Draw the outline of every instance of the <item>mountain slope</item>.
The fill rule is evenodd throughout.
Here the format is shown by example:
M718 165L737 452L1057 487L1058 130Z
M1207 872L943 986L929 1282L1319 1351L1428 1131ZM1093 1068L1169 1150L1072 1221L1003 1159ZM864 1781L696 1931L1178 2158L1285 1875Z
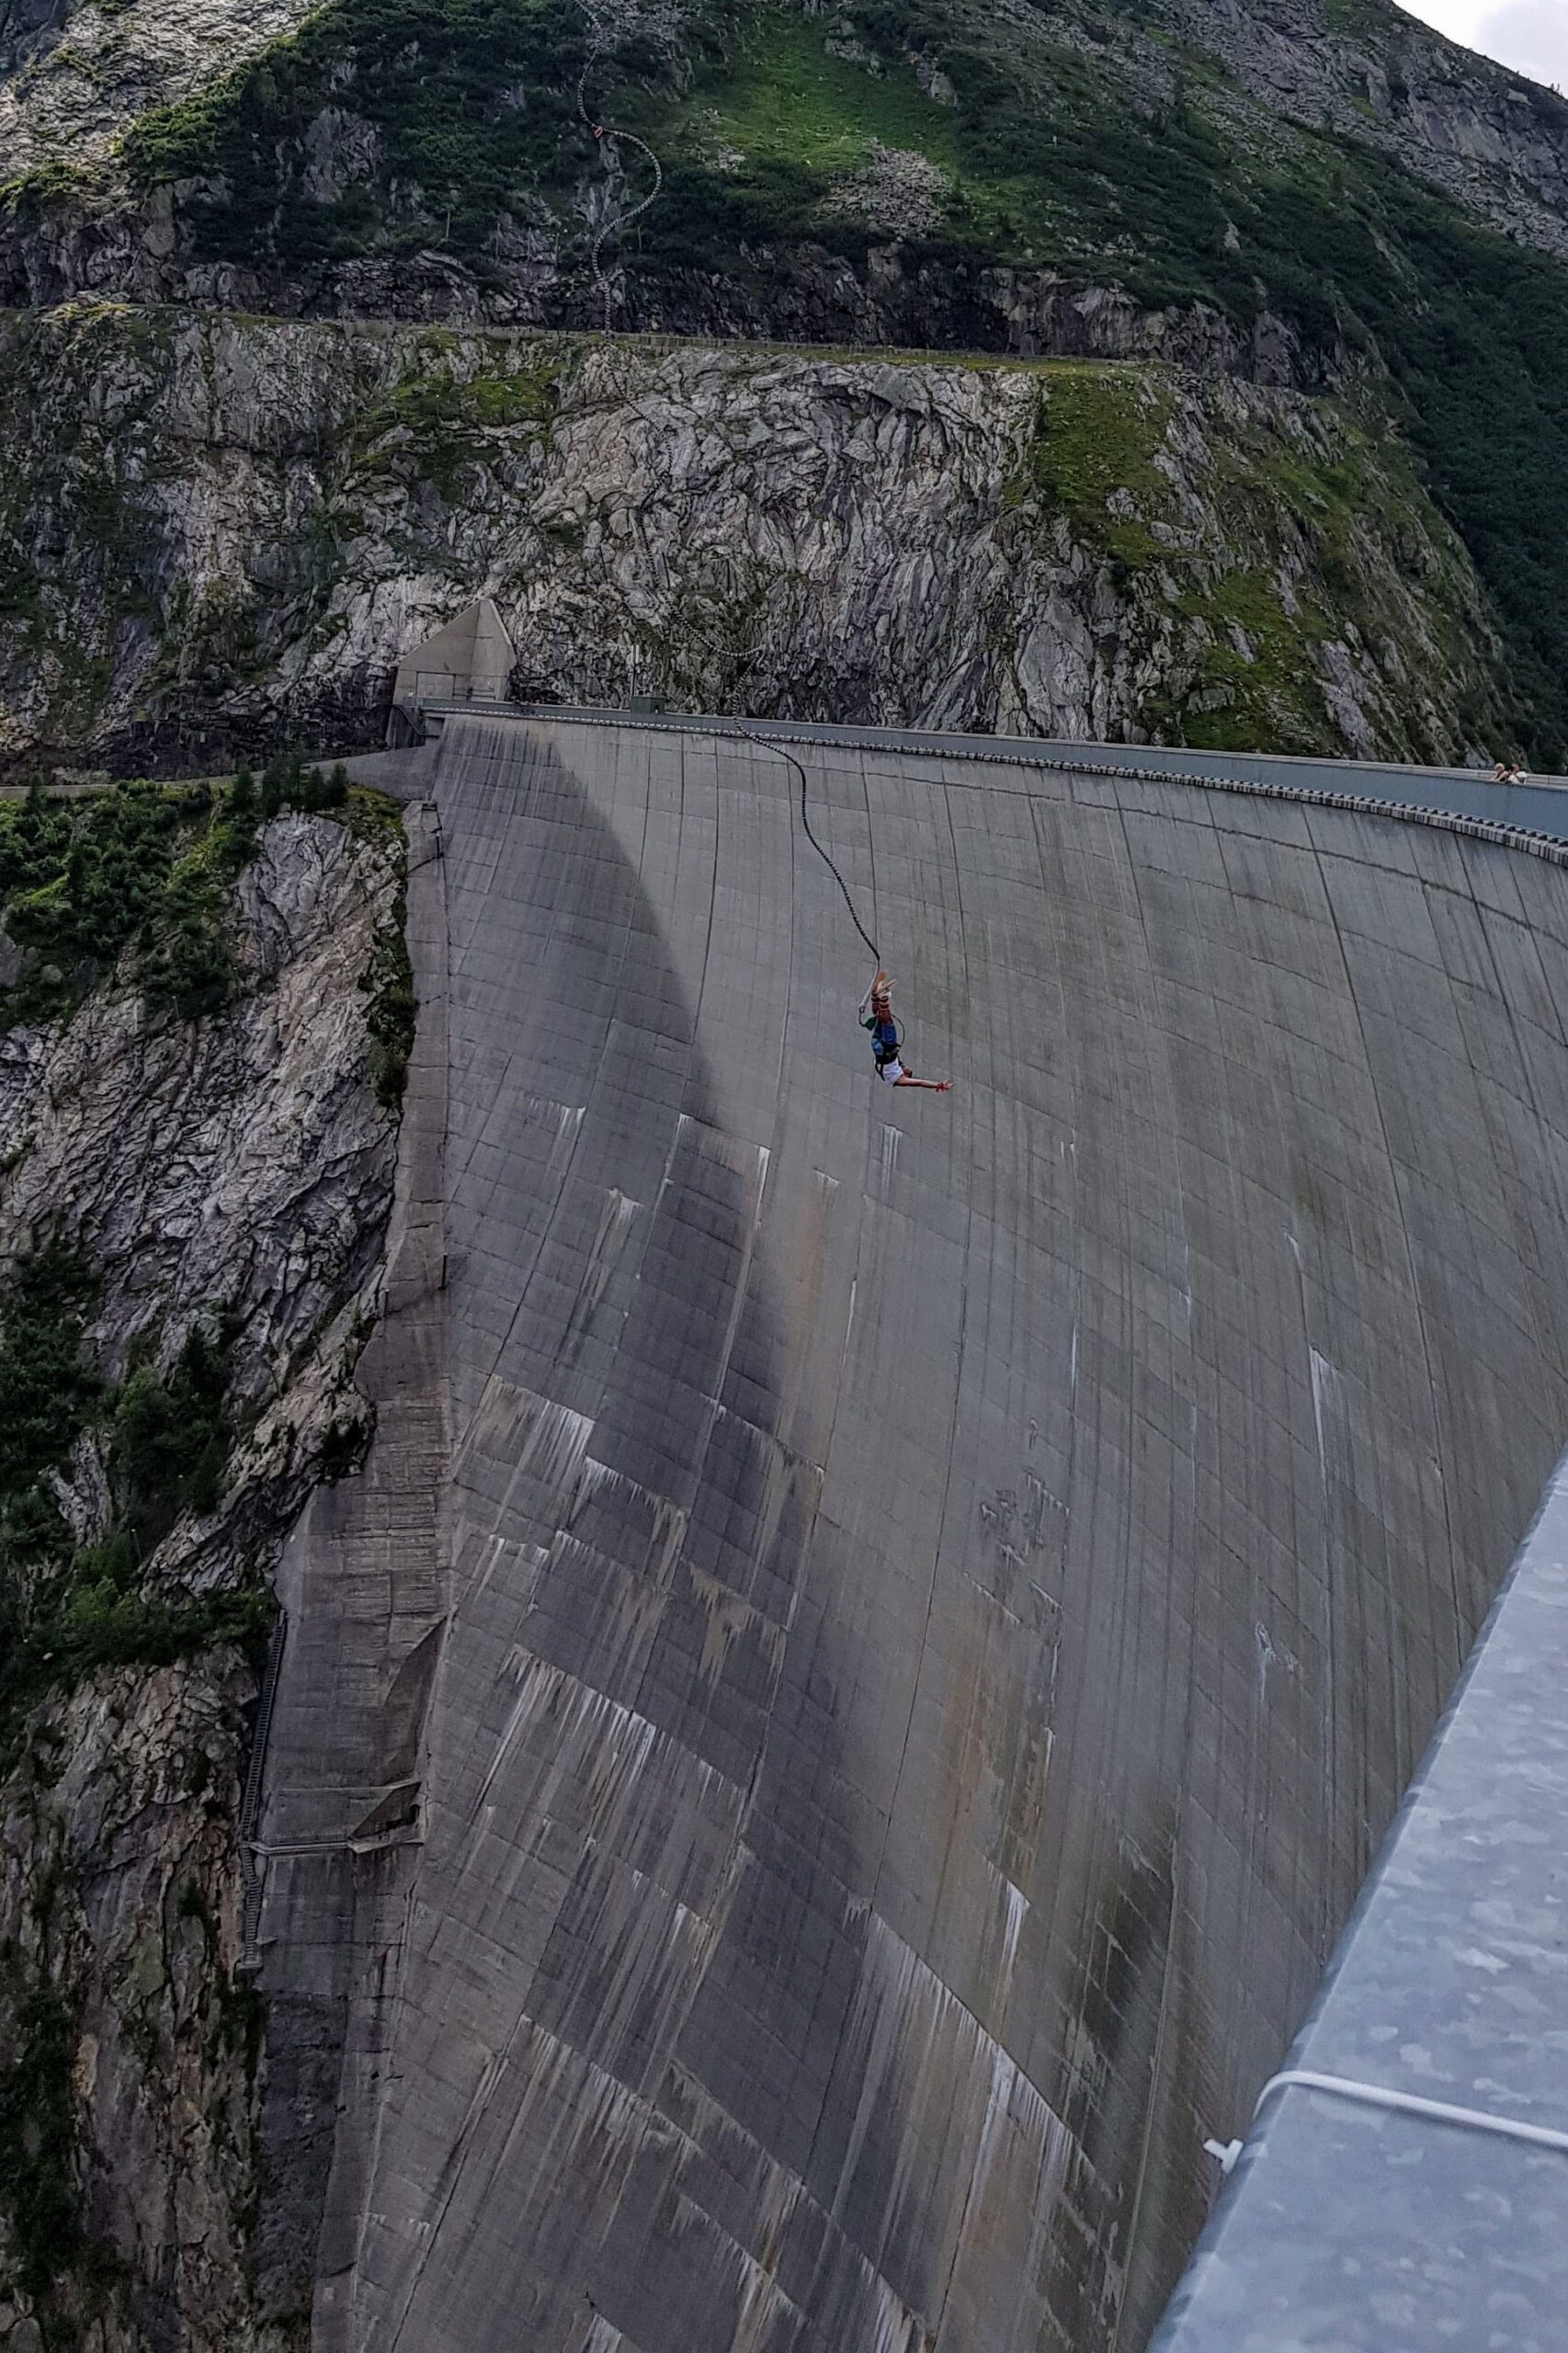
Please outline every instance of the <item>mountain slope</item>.
M692 334L1148 357L1301 387L1355 386L1407 436L1493 597L1509 656L1515 731L1539 758L1557 759L1568 734L1568 108L1552 95L1466 55L1378 0L858 0L832 10L652 0L332 0L268 37L294 0L208 0L163 11L166 103L149 108L142 0L106 14L101 0L14 37L0 125L22 170L5 198L0 289L13 303L54 302L84 290L253 310L667 328ZM90 119L62 98L73 74L95 94ZM119 85L99 53L143 60Z
M285 2353L301 2332L256 2283L265 2071L245 1881L254 1873L244 1794L279 1551L308 1495L356 1461L369 1411L355 1374L380 1307L398 1124L378 1054L377 994L395 957L405 858L395 813L364 798L333 812L258 813L257 797L134 784L65 802L42 797L0 809L0 2339L11 2353L151 2353L153 2347Z
M1383 0L1013 0L995 9L967 0L852 0L841 8L782 0L722 7L708 0L0 0L0 180L92 155L107 158L145 109L202 95L218 76L246 77L255 63L296 91L329 59L347 110L394 128L422 83L426 165L455 102L530 188L560 177L551 145L567 131L581 163L590 156L575 82L586 63L595 102L632 82L676 88L702 106L748 56L789 52L791 23L807 46L895 84L911 71L928 99L954 110L971 151L991 131L1006 135L1014 94L1023 90L1042 112L1041 138L1020 158L1031 177L1042 172L1041 144L1063 120L1092 121L1109 84L1115 125L1136 137L1191 85L1208 89L1207 109L1241 142L1272 141L1278 118L1379 146L1496 225L1558 253L1568 251L1568 103L1447 41Z
M1472 567L1422 492L1400 443L1367 428L1348 404L1234 381L1084 362L937 364L683 348L661 353L589 338L232 320L84 305L0 324L0 366L17 392L9 482L1 488L0 754L202 760L291 733L374 735L388 659L480 593L496 598L513 632L527 690L569 700L617 700L650 688L676 706L1033 733L1453 760L1496 730L1496 651Z

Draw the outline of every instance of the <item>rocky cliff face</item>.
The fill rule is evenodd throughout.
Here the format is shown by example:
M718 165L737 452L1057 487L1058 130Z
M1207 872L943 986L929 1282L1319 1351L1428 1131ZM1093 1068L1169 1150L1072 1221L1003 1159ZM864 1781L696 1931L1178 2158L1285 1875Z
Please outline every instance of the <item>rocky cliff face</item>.
M1152 0L1135 11L1100 0L1017 0L1000 12L961 0L719 6L716 0L563 0L552 8L455 8L443 0L201 0L63 7L20 0L0 85L0 301L40 310L89 298L271 315L437 322L462 329L597 329L1151 362L1271 389L1352 395L1404 437L1433 502L1469 548L1505 649L1508 740L1554 766L1568 733L1568 104L1442 41L1379 0ZM1177 641L1164 700L1183 709L1220 686L1193 676ZM1384 730L1364 689L1337 677L1380 740L1414 747L1430 736ZM1131 672L1165 657L1166 641L1133 618ZM1309 737L1323 746L1368 739L1335 722ZM1221 439L1233 418L1217 394L1208 422ZM1351 590L1345 622L1366 633Z
M371 981L396 922L402 837L362 808L346 817L286 814L264 825L223 915L233 991L224 1007L190 1022L161 1012L122 958L70 1015L10 1027L0 1042L0 1345L9 1403L27 1391L48 1332L23 1349L22 1301L43 1252L68 1253L78 1309L70 1384L86 1402L66 1451L38 1479L29 1510L59 1513L53 1537L29 1539L9 1459L0 1530L8 1649L0 1711L0 2336L8 2353L149 2353L154 2347L277 2349L299 2342L295 2319L257 2306L250 2245L264 2196L256 2131L265 2085L260 2009L247 1978L241 1814L273 1563L306 1495L353 1448L355 1362L375 1312L396 1129L370 1073ZM215 1325L222 1352L224 1462L185 1489L162 1536L139 1506L131 1451L180 1444L157 1413Z
M519 692L588 701L648 690L677 705L1081 736L1247 743L1453 759L1487 733L1495 647L1470 566L1399 453L1342 405L1169 370L923 365L75 311L16 322L6 330L20 432L1 529L15 616L2 640L9 751L171 756L301 731L375 740L397 656L481 592L496 597L517 642Z
M144 110L191 92L206 78L230 69L295 28L309 12L307 0L181 0L178 6L149 6L142 0L0 0L0 168L7 178L61 159L105 155L116 136Z
M1370 144L1498 228L1560 256L1568 256L1568 103L1560 96L1458 46L1397 8L1359 0L1155 0L1154 17L1176 42L1213 56L1250 103L1317 135L1327 128L1345 139ZM1120 45L1131 57L1137 46L1124 19Z

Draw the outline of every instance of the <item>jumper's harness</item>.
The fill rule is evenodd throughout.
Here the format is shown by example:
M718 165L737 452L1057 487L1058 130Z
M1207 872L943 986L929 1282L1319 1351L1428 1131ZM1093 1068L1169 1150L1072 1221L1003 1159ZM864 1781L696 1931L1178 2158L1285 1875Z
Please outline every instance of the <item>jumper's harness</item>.
M901 1030L890 1013L885 1018L873 1013L869 1017L863 1017L863 1026L871 1032L871 1047L879 1073L890 1063L898 1058L903 1040Z

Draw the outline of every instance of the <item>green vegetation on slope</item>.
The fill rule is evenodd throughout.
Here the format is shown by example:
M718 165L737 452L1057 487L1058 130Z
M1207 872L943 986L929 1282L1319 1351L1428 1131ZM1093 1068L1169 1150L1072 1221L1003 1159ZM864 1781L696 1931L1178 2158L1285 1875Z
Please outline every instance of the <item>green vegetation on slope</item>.
M144 783L125 783L107 793L70 802L31 792L25 801L0 808L0 924L25 961L16 983L0 992L0 1021L37 1020L70 1008L129 951L131 975L155 1008L185 1020L218 1011L229 995L233 978L223 926L232 887L254 844L254 820L201 787L175 790Z
M463 474L493 451L497 437L520 429L546 430L556 414L560 368L550 357L541 357L536 366L464 378L452 372L437 335L430 335L422 367L407 375L356 421L350 455L359 468L390 444L406 446L421 453L421 472L449 503L460 494Z
M207 249L226 250L233 239L271 241L290 260L301 264L384 246L411 250L437 236L454 251L481 257L503 216L525 218L544 177L551 186L588 161L593 142L577 112L575 81L584 59L582 16L569 0L332 0L299 31L198 96L147 114L126 139L126 159L143 186L221 173L225 192L201 209ZM377 131L386 178L412 190L407 207L389 206L358 183L319 203L295 201L296 139L324 107L341 103L345 63L351 68L353 106Z
M1568 268L1472 226L1398 173L1346 170L1340 198L1276 185L1260 199L1256 211L1259 266L1267 274L1276 255L1316 254L1338 326L1350 348L1387 364L1398 391L1400 423L1426 468L1434 494L1462 537L1495 605L1512 662L1519 732L1537 757L1561 766L1568 750L1568 376L1561 358L1568 344ZM1301 318L1307 306L1286 294L1287 312Z
M391 916L376 936L371 964L359 984L370 998L367 1017L371 1076L378 1100L385 1108L394 1108L402 1103L415 1037L417 1008L412 964L405 936L406 882L400 887Z
M108 1664L165 1664L224 1639L252 1643L269 1622L270 1604L258 1589L187 1597L147 1590L143 1565L182 1511L209 1512L218 1504L230 1440L224 1405L231 1333L221 1322L216 1336L193 1328L165 1375L144 1355L119 1387L106 1383L89 1362L83 1336L97 1298L97 1284L80 1255L54 1243L18 1265L0 1302L0 1763L14 1756L26 1713L40 1698ZM94 1544L76 1544L51 1483L88 1434L95 1434L103 1452L113 1502L109 1526Z
M734 263L746 238L809 236L847 255L864 247L867 233L843 204L843 175L869 160L874 145L923 154L949 181L943 218L914 241L919 255L971 269L1036 265L1099 273L1114 258L1116 278L1145 301L1181 298L1193 253L1222 248L1228 220L1220 194L1230 158L1200 112L1185 103L1147 117L1128 105L1126 90L1073 47L1006 34L954 40L951 6L881 5L851 11L868 62L824 51L823 25L775 8L761 11L718 73L674 98L654 90L629 91L619 103L669 160L666 199L648 219L643 233L651 267ZM931 96L915 61L940 69L944 97Z
M873 141L892 149L921 150L942 167L957 172L963 155L949 109L929 95L903 57L873 75L862 64L824 45L823 21L777 11L762 18L744 43L707 80L691 113L682 116L686 135L709 160L727 151L720 174L744 173L758 159L813 175L819 183L866 162ZM655 104L647 119L665 126L677 117Z
M58 1938L59 1875L51 1872L32 1892L32 1947L7 1940L0 1944L0 2202L13 2258L15 2282L32 2304L41 2353L74 2353L83 2341L82 2324L99 2315L120 2268L108 2244L90 2235L84 2224L78 2181L80 2145L74 2080L81 2033L79 2006L51 1974Z
M193 1021L222 1010L236 983L226 927L234 882L255 849L256 823L287 807L302 811L343 810L349 793L342 764L324 778L295 752L276 756L258 783L244 769L226 793L201 784L176 788L135 779L72 801L32 789L23 801L0 806L0 930L21 956L20 972L8 987L0 986L0 1024L47 1019L72 1009L90 989L120 967L154 1012Z
M47 1483L47 1474L67 1458L76 1438L102 1401L102 1383L82 1357L82 1331L95 1290L90 1275L73 1256L48 1249L22 1265L12 1283L0 1326L0 1558L18 1570L60 1552L68 1543L65 1524Z
M1150 535L1149 517L1161 516L1170 504L1170 484L1154 467L1170 423L1173 404L1166 387L1145 380L1140 372L1067 368L1051 371L1047 390L1038 403L1022 472L1009 487L1009 504L1031 491L1050 513L1066 516L1077 540L1131 568L1141 568L1162 556L1161 545Z
M1164 96L1131 93L1114 58L959 0L863 0L833 25L795 9L700 3L675 58L635 43L593 70L592 103L652 142L665 164L665 192L620 259L663 316L680 318L697 273L746 289L760 318L808 244L858 267L884 232L857 210L853 182L878 147L918 153L942 175L936 217L901 236L906 265L940 290L944 334L994 340L1002 323L982 296L988 271L1037 266L1123 287L1144 303L1207 302L1245 332L1266 309L1286 320L1309 351L1364 357L1393 378L1402 422L1494 598L1513 661L1520 731L1538 757L1558 757L1568 738L1568 267L1480 228L1379 152L1285 125L1267 140L1237 131L1233 91L1210 56L1176 53ZM125 147L141 185L201 180L187 218L201 254L291 271L354 255L440 247L483 281L505 278L509 238L540 230L580 275L586 255L585 195L603 172L575 108L584 21L563 0L329 0L305 28L198 98L143 118ZM307 171L306 131L328 105L355 113L375 134L364 176L321 196Z
M1209 420L1204 462L1182 465L1179 447L1195 425L1173 378L1158 370L1056 361L1039 368L1040 395L1006 498L1014 531L1050 529L1064 517L1074 544L1096 556L1129 603L1131 637L1153 616L1172 619L1177 654L1142 663L1153 684L1133 713L1154 740L1222 750L1279 749L1334 756L1345 739L1324 693L1337 648L1355 637L1397 665L1425 650L1448 684L1468 683L1456 714L1467 740L1486 740L1497 719L1485 688L1486 665L1468 639L1474 609L1462 552L1430 509L1403 442L1369 432L1349 404L1325 399L1296 412L1292 429L1236 396ZM1426 760L1446 756L1420 715L1423 695L1401 682L1388 699L1403 732L1386 738L1390 756ZM1201 490L1196 514L1177 486L1186 478Z

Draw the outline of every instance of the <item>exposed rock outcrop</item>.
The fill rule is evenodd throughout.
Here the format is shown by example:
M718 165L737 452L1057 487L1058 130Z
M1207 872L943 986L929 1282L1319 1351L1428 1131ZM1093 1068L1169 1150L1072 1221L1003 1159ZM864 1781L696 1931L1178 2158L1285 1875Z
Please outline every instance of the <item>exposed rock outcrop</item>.
M243 1896L234 1842L256 1675L238 1653L226 1649L165 1668L122 1668L40 1711L31 1726L30 1765L0 1784L0 1920L14 1947L0 1994L0 2061L28 2069L38 2130L62 2142L57 2245L43 2247L28 2236L0 2245L0 2342L12 2353L77 2345L91 2353L131 2353L167 2345L255 2353L290 2344L290 2333L252 2330L246 2249L257 2193L254 2137L260 2014L240 1970Z
M8 1168L0 1217L0 1266L50 1230L83 1237L104 1278L103 1303L89 1334L100 1364L118 1375L137 1336L160 1329L169 1354L196 1315L226 1300L245 1315L233 1349L233 1393L248 1407L270 1407L310 1365L326 1386L342 1378L345 1334L326 1329L374 1269L390 1176L392 1122L377 1102L367 1073L364 999L357 985L370 965L376 928L390 920L393 853L329 817L284 814L266 826L236 888L235 944L244 992L228 1012L201 1023L156 1022L137 992L111 987L94 993L71 1022L10 1031L0 1049L0 1152ZM264 1414L252 1443L258 1470L272 1430Z
M0 177L10 178L66 156L74 162L107 154L116 135L146 108L180 97L291 31L311 12L308 0L0 0Z
M1221 61L1250 99L1315 132L1327 126L1349 139L1370 142L1496 227L1561 256L1568 256L1568 100L1458 45L1397 8L1336 6L1332 0L1157 0L1157 12L1178 40L1200 46Z
M1336 354L1304 339L1268 308L1244 325L1201 300L1150 305L1117 286L1053 267L993 267L972 271L904 247L891 233L857 265L815 241L757 244L745 275L693 267L666 269L655 279L617 268L612 278L614 321L619 330L805 344L1158 361L1273 385L1314 390L1328 381ZM497 232L494 266L483 279L436 244L392 256L363 255L280 267L259 252L252 260L193 258L183 233L176 192L160 188L139 209L126 209L99 182L84 181L44 207L19 197L9 219L0 210L0 299L12 307L50 308L83 298L277 315L431 323L457 328L598 328L603 299L574 244L536 225ZM832 210L850 220L932 201L928 178L915 197L910 163L872 164L836 191ZM349 170L347 134L361 155L373 152L374 129L352 118L342 138L312 145L306 171L325 185Z
M397 657L480 593L494 596L519 647L518 691L589 701L650 691L676 705L1119 739L1173 739L1455 758L1484 731L1494 646L1473 573L1395 443L1344 405L1169 370L921 364L233 321L81 308L10 324L5 358L25 438L0 524L18 612L3 642L8 749L115 746L121 760L267 742L293 730L374 740Z
M9 1031L0 1051L0 1148L8 1169L0 1222L0 1271L52 1236L78 1251L97 1279L87 1355L110 1382L139 1355L166 1368L191 1330L224 1310L233 1335L227 1399L233 1445L214 1509L186 1509L138 1573L138 1592L172 1610L264 1586L301 1504L360 1419L353 1370L377 1308L397 1126L371 1081L366 980L396 915L403 851L397 831L357 812L353 823L295 813L266 824L234 893L231 944L242 977L230 1007L199 1022L159 1020L135 989L111 981L90 995L71 1020ZM264 2194L256 2132L264 2091L260 2006L246 1977L240 1809L258 1690L256 1646L221 1640L69 1677L9 1724L0 1797L0 2147L12 2102L27 2100L32 2136L0 2188L0 2346L135 2353L177 2345L197 2353L272 2353L302 2341L290 2315L257 2318L251 2242ZM76 1542L100 1540L109 1513L104 1434L87 1429L58 1489Z

